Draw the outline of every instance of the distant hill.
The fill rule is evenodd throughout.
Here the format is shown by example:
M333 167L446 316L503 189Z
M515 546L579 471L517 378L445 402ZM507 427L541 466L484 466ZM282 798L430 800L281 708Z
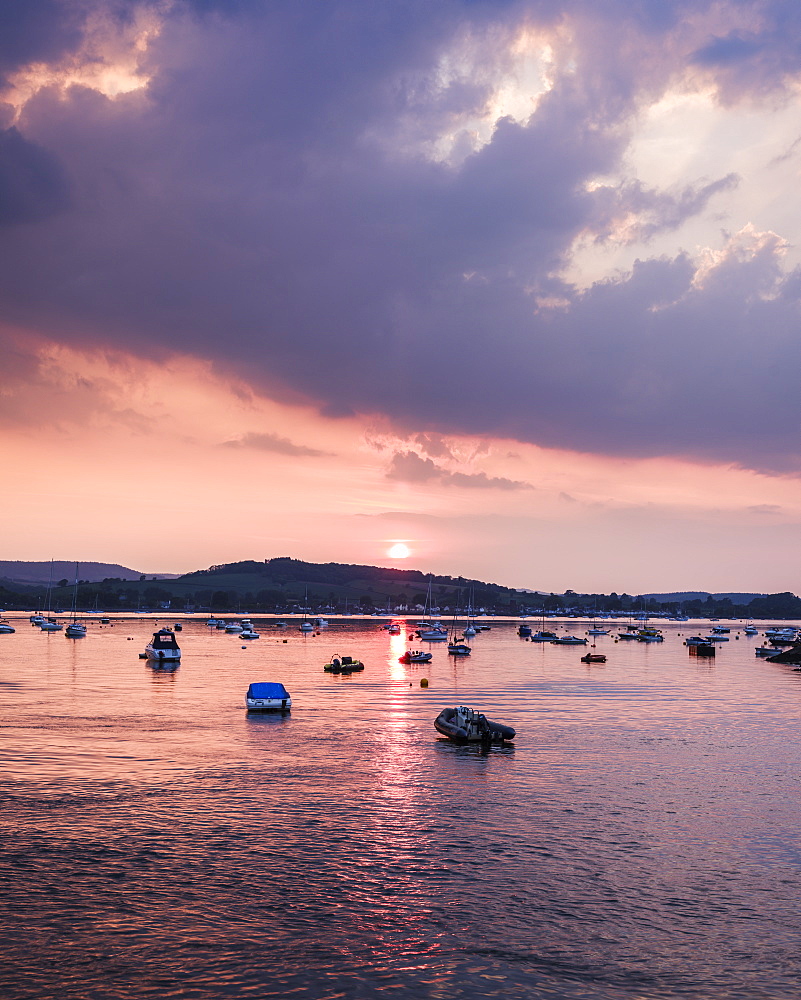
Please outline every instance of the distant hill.
M195 589L252 593L269 592L277 600L300 600L307 594L310 600L337 602L346 599L358 603L362 597L368 597L378 605L404 598L414 604L423 603L430 578L435 602L447 601L466 604L472 591L474 606L493 604L501 597L507 602L515 597L515 590L495 584L458 577L426 574L418 570L375 567L366 565L333 563L312 563L287 557L277 557L262 561L251 560L216 566L183 575L173 582L174 586L190 586Z
M763 593L737 593L685 592L672 592L670 593L654 593L642 594L643 597L666 603L700 600L704 601L710 597L717 601L728 600L737 605L746 605L756 598L767 596Z
M0 578L15 584L31 586L47 585L51 578L54 583L66 578L71 584L75 578L76 561L47 561L43 562L29 561L0 561ZM80 562L78 566L79 579L93 583L112 578L130 581L139 580L144 573L120 565L95 562ZM148 578L167 579L175 578L176 574L147 574Z

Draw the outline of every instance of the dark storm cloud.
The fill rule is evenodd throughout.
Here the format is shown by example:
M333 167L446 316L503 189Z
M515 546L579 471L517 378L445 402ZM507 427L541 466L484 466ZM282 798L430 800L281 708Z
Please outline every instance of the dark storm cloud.
M56 0L4 0L0 5L0 84L13 71L32 62L47 62L58 59L76 46L81 37L81 26L80 5Z
M45 150L22 137L15 127L0 131L0 226L40 220L65 208L69 199L66 177L58 161Z
M109 100L91 90L43 91L27 104L17 127L31 155L44 150L53 173L30 171L27 214L0 234L0 296L5 317L52 336L86 344L107 342L152 357L178 350L207 358L280 399L312 401L326 414L383 413L408 435L427 434L429 455L444 433L503 435L544 445L627 455L685 455L775 469L799 469L801 406L796 388L800 275L781 272L781 246L769 240L733 248L702 281L684 255L638 262L632 273L580 292L556 278L577 236L604 239L624 213L633 214L639 240L676 228L737 182L735 177L689 178L680 190L653 191L631 182L610 189L589 183L618 172L641 101L653 101L694 58L733 95L758 73L761 89L777 86L801 61L779 34L790 7L761 3L765 27L752 57L726 58L707 35L686 41L683 13L713 9L707 2L639 2L381 3L345 0L316 4L255 3L219 4L208 2L172 6L148 53L149 89ZM565 18L573 29L572 48L529 122L501 119L484 147L451 163L423 155L435 139L484 109L518 28L548 27ZM52 193L60 170L70 186L72 209L54 212ZM781 54L781 71L768 81L769 61L754 58L773 49ZM443 77L441 69L462 59L469 69Z

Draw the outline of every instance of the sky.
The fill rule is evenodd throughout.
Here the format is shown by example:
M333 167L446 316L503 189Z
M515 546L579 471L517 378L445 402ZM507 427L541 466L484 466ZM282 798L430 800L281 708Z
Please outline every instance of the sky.
M293 558L404 567L550 592L801 591L797 556L801 535L801 8L795 0L281 0L7 0L0 8L0 429L2 436L4 559L109 561L152 572L180 572L242 559Z

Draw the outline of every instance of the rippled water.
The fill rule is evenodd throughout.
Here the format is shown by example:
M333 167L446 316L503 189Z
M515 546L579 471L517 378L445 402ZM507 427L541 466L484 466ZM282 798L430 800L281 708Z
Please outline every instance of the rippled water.
M457 661L435 646L432 664L401 666L406 636L390 637L374 622L333 624L320 636L264 628L252 643L188 622L180 638L184 659L176 672L157 671L137 657L155 626L140 618L105 626L93 623L87 638L74 640L18 622L16 635L0 635L3 777L0 786L0 874L4 915L0 951L0 991L4 998L285 997L506 998L796 998L801 987L801 711L801 673L755 658L756 639L734 636L711 661L691 656L681 640L693 623L666 627L663 645L598 640L606 665L581 664L582 649L521 641L511 623L475 637L471 658ZM459 748L438 739L431 722L443 706L466 703L519 730L514 748ZM251 680L282 680L293 695L293 713L285 718L247 715L243 693ZM326 674L321 665L335 652L358 655L367 669L348 677Z

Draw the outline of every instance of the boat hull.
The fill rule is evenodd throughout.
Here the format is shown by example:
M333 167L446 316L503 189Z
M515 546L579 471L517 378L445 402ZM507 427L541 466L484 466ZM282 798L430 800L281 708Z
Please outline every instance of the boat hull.
M289 712L291 708L291 698L266 698L262 699L247 697L246 702L247 712Z
M181 654L180 650L166 649L154 649L150 643L144 648L148 659L161 662L177 661L181 659Z

